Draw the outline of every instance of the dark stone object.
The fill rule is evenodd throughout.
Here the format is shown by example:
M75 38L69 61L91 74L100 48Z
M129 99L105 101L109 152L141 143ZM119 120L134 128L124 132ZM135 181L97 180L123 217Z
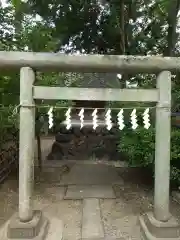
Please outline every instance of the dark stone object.
M63 160L63 156L64 156L63 150L61 144L57 143L59 142L54 142L52 146L52 149L50 153L48 154L47 159L48 160Z
M82 130L78 127L74 127L73 130L73 134L77 137L81 137L83 134Z
M72 136L68 134L64 134L58 133L55 138L57 142L62 142L63 143L70 142L72 140Z
M59 130L59 133L64 134L72 134L73 129L68 129L70 130L66 129L66 127L65 126L61 126Z

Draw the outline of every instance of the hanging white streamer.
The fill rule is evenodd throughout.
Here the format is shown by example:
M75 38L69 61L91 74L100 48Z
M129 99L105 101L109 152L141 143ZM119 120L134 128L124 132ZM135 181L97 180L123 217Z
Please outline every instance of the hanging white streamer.
M133 110L131 114L131 119L132 129L134 130L138 127L137 120L136 109L133 109Z
M49 128L50 130L53 126L53 107L50 107L49 111L48 112L48 118Z
M81 127L80 127L81 129L84 125L84 108L82 108L79 113L78 115L80 118L81 123Z
M149 108L148 108L144 111L143 116L143 118L144 128L149 129L150 125L151 127L149 116L150 118L149 113Z
M93 122L93 128L95 131L98 126L97 119L98 118L97 113L97 109L95 109L92 114L93 120L92 118Z
M71 120L71 108L68 108L68 109L65 114L66 118L66 129L68 130L72 127Z
M146 108L142 115L143 119L144 128L147 129L151 126L150 121L150 114L149 116L150 109L148 108ZM120 109L119 113L117 115L117 123L119 127L120 131L121 130L125 127L124 120L124 109ZM113 126L112 122L111 109L108 109L105 115L105 119L106 125L107 130L111 130ZM134 131L138 126L137 116L136 109L133 109L130 116L132 128ZM69 107L65 114L66 118L66 129L68 129L68 130L72 127L71 112L72 109L70 108ZM98 124L98 117L97 112L98 114L98 109L94 109L94 110L92 113L93 129L96 130L96 129L99 125ZM49 111L48 112L48 121L49 129L51 129L52 128L54 124L53 119L53 107L50 107ZM79 111L78 115L80 118L80 128L83 128L84 126L84 108L81 108L80 113Z
M117 115L117 119L120 131L121 129L122 131L125 126L124 121L124 116L123 115L124 111L122 108Z
M111 130L111 129L113 125L112 126L111 115L111 109L108 109L105 115L105 119L106 125L107 130Z

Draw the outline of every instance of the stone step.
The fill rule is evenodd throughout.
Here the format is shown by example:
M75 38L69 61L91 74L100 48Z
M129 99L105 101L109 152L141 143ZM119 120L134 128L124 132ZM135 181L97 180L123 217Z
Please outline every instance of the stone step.
M106 199L111 199L116 198L116 197L113 190L112 186L104 185L71 185L69 186L68 186L66 194L64 198L64 199L71 200L76 200L88 198Z
M95 238L81 239L82 240L127 240L127 238L122 238L124 237L120 238L115 238L106 237L102 238Z
M104 238L104 233L103 224L101 218L100 208L99 201L98 199L85 199L83 202L83 207L82 226L82 239L91 239Z
M105 185L120 184L124 184L123 180L118 174L117 169L111 166L103 165L97 165L99 164L93 165L82 165L74 164L68 174L63 175L61 181L60 180L60 185Z

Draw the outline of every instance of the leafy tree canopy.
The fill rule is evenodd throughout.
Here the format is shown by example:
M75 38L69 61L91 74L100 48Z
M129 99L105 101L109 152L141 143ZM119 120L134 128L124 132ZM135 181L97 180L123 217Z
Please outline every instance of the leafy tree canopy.
M60 52L58 51L70 53L74 52L87 53L112 54L141 55L180 56L180 38L179 34L180 28L179 16L180 0L119 0L115 1L111 0L25 0L9 0L5 6L0 7L0 50L6 50ZM120 149L125 152L125 150L130 149L126 153L129 157L130 161L137 164L139 159L143 165L152 164L153 159L151 153L155 147L152 144L153 132L149 132L144 139L144 131L140 131L133 136L129 136L129 132L125 132L122 136L123 144L120 143ZM19 89L19 77L18 73L9 73L9 76L0 75L0 104L5 105L14 104L18 103ZM135 76L123 75L118 87L127 80L137 82L139 87L151 87L155 85L152 81L156 76L145 75L140 74ZM173 110L179 109L180 104L180 79L179 74L173 77L172 104ZM68 77L63 74L53 74L47 75L38 73L38 80L44 84L58 84ZM173 141L172 158L179 159L179 135L175 129L172 130ZM137 144L137 139L144 141L142 145L146 150L142 149L141 145ZM135 148L127 148L133 140ZM73 79L79 79L79 75L72 75Z

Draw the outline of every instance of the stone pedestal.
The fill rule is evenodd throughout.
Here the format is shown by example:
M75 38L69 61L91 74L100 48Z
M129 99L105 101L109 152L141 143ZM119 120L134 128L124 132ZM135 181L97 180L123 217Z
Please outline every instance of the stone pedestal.
M11 218L9 223L7 227L7 239L18 240L16 239L21 240L44 240L47 234L48 230L48 220L43 216L41 211L36 210L35 212L34 210L34 215L32 220L28 222L20 222L18 215L19 214L16 214Z
M153 213L146 213L145 215L141 216L140 215L139 222L140 220L141 239L144 240L180 240L180 226L174 218L172 217L166 222L161 222L155 219Z

